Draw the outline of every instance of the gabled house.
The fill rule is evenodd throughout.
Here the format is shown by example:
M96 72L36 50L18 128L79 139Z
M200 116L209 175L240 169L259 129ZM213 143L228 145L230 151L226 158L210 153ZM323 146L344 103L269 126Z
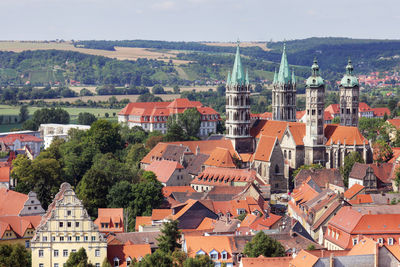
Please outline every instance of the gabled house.
M313 182L317 184L319 188L324 189L330 189L338 193L344 193L345 189L344 182L343 184L343 179L338 169L326 169L303 169L299 171L294 180L294 187L296 188L300 186L305 181L310 177L313 181Z
M383 245L390 245L399 244L400 232L399 224L400 218L400 207L396 205L379 205L377 206L364 206L344 207L329 221L325 235L325 247L331 250L341 250L350 249L359 243L362 237L367 237L372 239Z
M344 192L344 199L348 201L354 199L357 195L365 193L365 187L359 184L353 184L349 189Z
M273 137L262 135L259 140L257 148L253 157L253 161L252 165L257 171L257 173L266 184L271 184L271 192L286 192L288 189L288 182L284 175L284 160L281 148L277 137Z
M123 208L99 208L98 211L98 217L94 222L98 227L100 232L104 233L117 232L124 232L124 215Z
M386 163L364 164L356 162L353 167L349 175L349 187L353 186L354 184L358 184L364 186L367 192L375 192L379 190L382 191L391 191L392 182L391 175L393 167L393 163Z
M110 245L110 243L107 247L107 258L109 263L114 267L116 266L121 267L133 266L134 262L140 262L147 254L151 254L151 248L150 244L134 244L130 241L128 241L120 246L120 244Z
M188 200L186 203L180 204L176 206L172 207L172 215L169 216L168 219L180 221L178 225L179 229L196 229L206 217L213 219L217 219L218 215L200 201L196 200Z
M32 152L33 156L34 157L38 156L44 143L44 140L35 136L27 134L9 134L9 135L2 137L0 137L0 147L6 147L7 150L12 151L24 150L27 149Z
M165 186L185 186L189 185L192 179L190 177L187 173L185 169L179 162L166 160L161 160L159 161L153 161L150 165L145 168L146 171L150 171L154 172L160 182Z
M221 266L221 264L225 263L227 267L233 267L237 262L236 253L236 249L234 241L232 236L184 236L184 238L182 246L182 250L188 254L188 257L194 257L197 255L208 255L214 261L216 266Z

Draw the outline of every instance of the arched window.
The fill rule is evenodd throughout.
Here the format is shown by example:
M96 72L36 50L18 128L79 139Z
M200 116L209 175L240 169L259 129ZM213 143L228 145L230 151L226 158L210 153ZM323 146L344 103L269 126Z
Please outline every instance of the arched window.
M113 260L114 266L115 267L119 267L119 258L115 257Z

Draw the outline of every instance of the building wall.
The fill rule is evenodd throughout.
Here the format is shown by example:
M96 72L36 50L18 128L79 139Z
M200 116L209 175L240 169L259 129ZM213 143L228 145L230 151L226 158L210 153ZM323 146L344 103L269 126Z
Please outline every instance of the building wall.
M271 191L274 192L287 192L288 188L288 179L284 177L284 158L281 147L280 148L279 142L277 142L273 150L270 158L269 167L269 183L271 186Z
M85 248L89 260L92 264L100 266L107 254L107 243L105 238L99 233L98 229L89 217L80 200L76 197L74 192L70 188L65 191L64 196L61 200L57 201L56 206L50 213L47 222L43 223L36 229L36 233L31 242L32 254L32 266L37 267L41 264L51 267L58 265L60 267L66 262L70 254L73 250L78 251L81 247ZM58 257L54 254L57 249ZM64 256L64 251L68 254ZM43 256L40 255L42 250Z
M179 223L179 226L178 224L179 229L196 229L200 224L206 216L207 217L212 219L216 219L219 217L216 214L198 202L197 202L189 209L178 219Z
M397 260L393 255L387 248L383 246L384 247L379 248L378 256L379 262L379 266L392 267L396 267L400 266L400 261Z
M169 186L185 186L190 185L190 184L192 180L190 176L185 169L176 169L171 176L166 185Z

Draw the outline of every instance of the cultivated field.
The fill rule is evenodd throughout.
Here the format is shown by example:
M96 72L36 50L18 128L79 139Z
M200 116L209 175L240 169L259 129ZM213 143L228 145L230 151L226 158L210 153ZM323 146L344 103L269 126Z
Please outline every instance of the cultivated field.
M89 100L96 101L107 101L113 95L96 95L94 96L73 97L67 98L47 99L39 99L48 102L69 102L71 103L80 100L84 102L86 102ZM132 102L136 102L137 98L138 99L139 95L116 95L114 96L118 99L116 100L128 99ZM156 95L160 97L165 101L170 101L180 97L180 95L178 94L162 94L160 95ZM20 102L28 102L31 100L24 100Z
M141 48L119 47L115 47L116 51L111 51L94 49L78 48L73 46L72 43L66 42L62 43L48 42L39 42L17 41L0 41L0 51L7 51L20 52L28 50L52 50L50 49L61 50L74 51L87 54L101 56L123 60L135 60L139 58L157 59L158 60L167 61L172 60L174 64L185 64L189 62L189 61L180 60L174 59L178 53L181 53L182 51L173 50L163 51L158 51L151 49Z
M214 91L216 91L217 86L213 86L215 85L211 86L193 86L183 87L185 86L180 87L180 91L183 92L187 91L191 91L195 90L196 92L200 92L207 91L210 89L212 89ZM69 86L69 88L79 94L80 91L84 88L85 88L95 94L96 94L96 86ZM164 87L164 90L173 92L173 87ZM150 91L151 91L151 87L148 87Z
M255 47L253 46L259 47L266 51L270 51L270 49L268 49L265 42L240 42L240 47ZM203 43L203 44L211 46L232 47L235 47L237 44L237 42L207 42Z

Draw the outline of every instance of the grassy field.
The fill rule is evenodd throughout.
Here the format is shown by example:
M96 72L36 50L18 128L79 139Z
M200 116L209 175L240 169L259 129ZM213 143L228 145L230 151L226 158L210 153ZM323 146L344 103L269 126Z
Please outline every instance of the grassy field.
M139 58L157 59L158 60L167 61L172 60L174 64L180 65L189 63L189 61L175 59L177 54L183 52L176 50L161 51L153 49L140 48L120 47L115 47L116 51L112 51L93 49L78 48L73 46L70 42L59 43L51 42L8 41L2 41L0 44L0 51L7 51L20 52L28 50L52 50L50 49L61 50L74 51L87 54L101 56L123 60L135 60Z

